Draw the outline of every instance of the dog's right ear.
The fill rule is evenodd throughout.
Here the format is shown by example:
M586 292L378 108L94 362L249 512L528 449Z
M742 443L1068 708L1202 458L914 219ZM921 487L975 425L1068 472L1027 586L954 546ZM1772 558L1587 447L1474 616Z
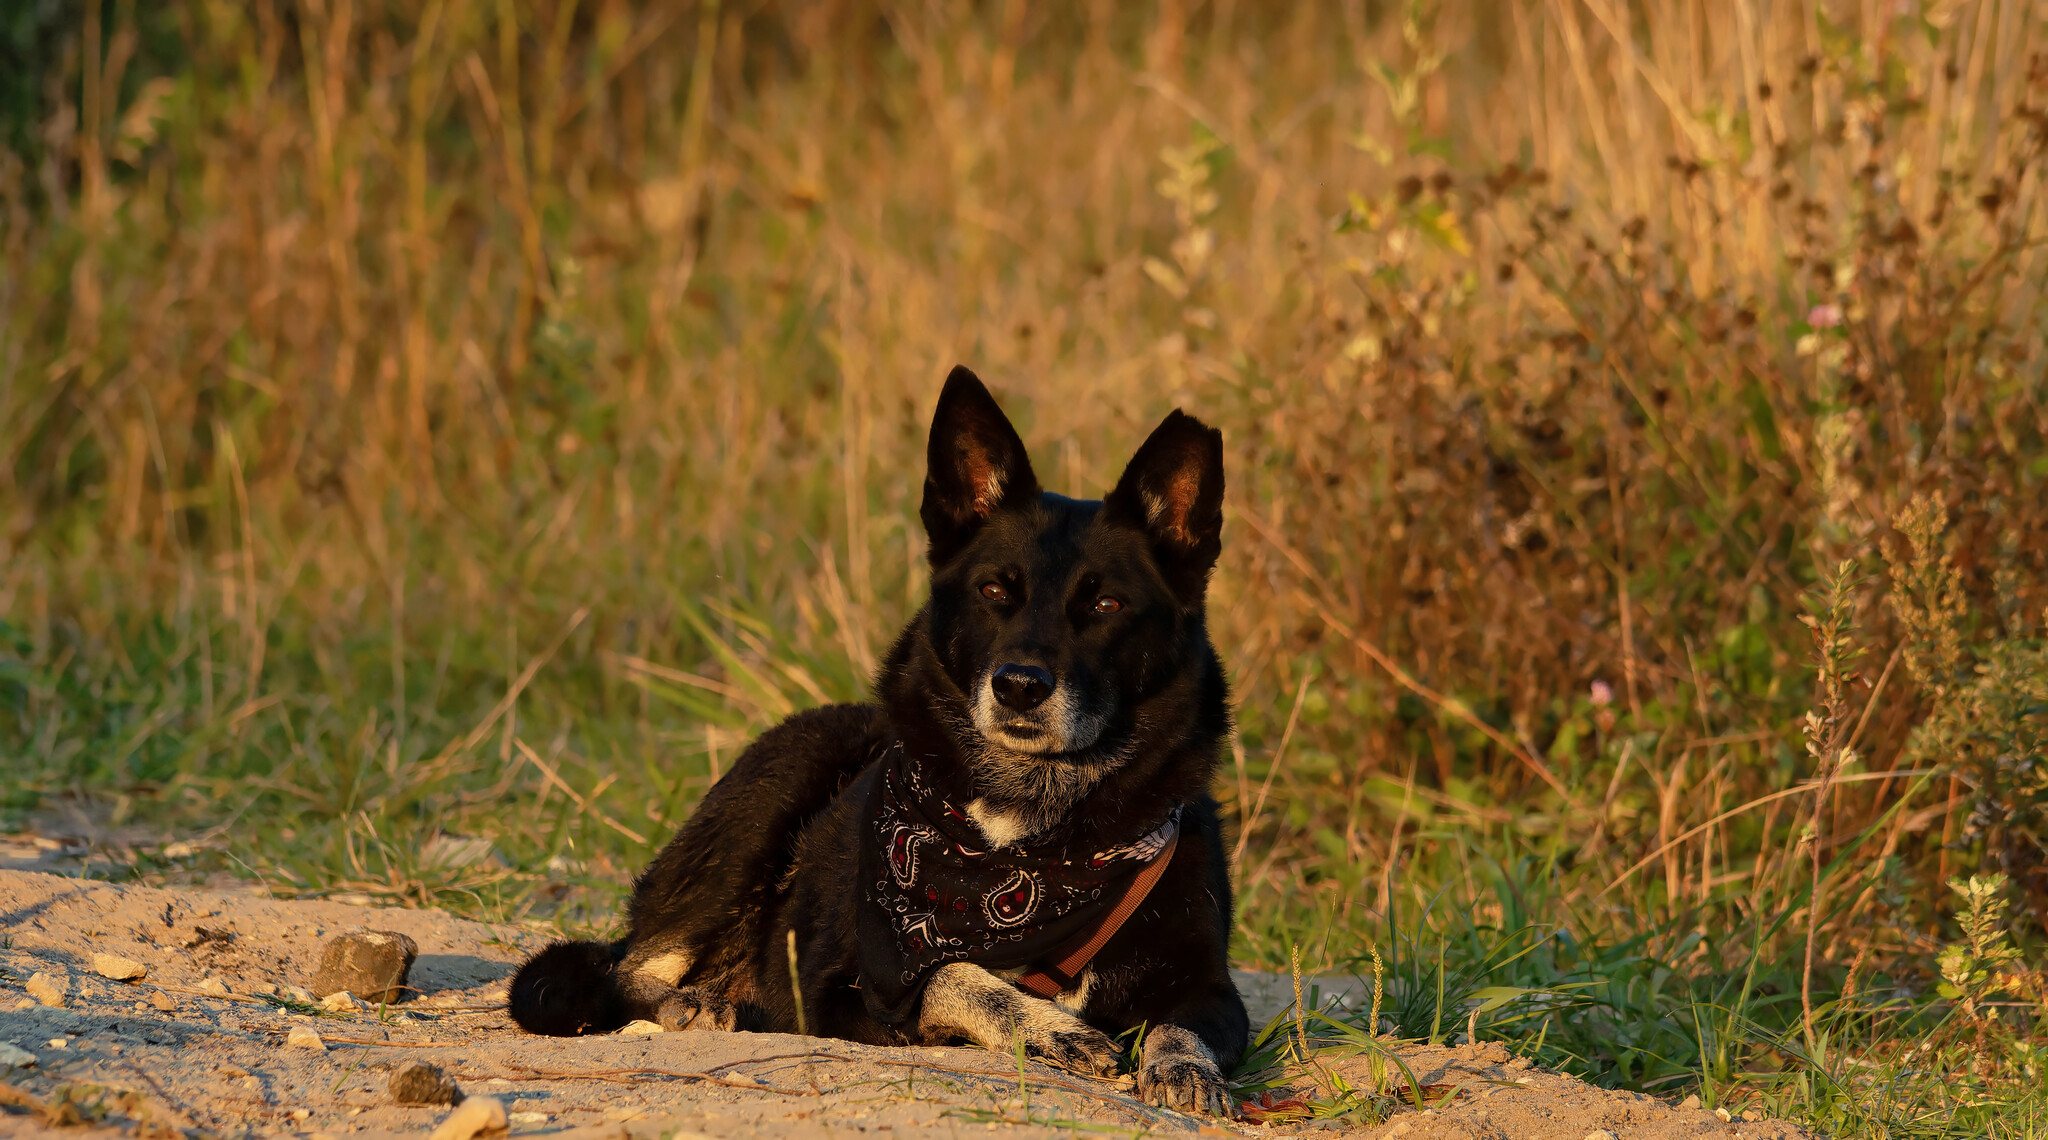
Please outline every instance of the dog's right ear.
M920 512L929 540L929 556L934 567L951 559L993 513L1007 505L1035 501L1040 491L1022 441L983 383L968 369L957 365L948 376L937 404L928 444L928 468Z

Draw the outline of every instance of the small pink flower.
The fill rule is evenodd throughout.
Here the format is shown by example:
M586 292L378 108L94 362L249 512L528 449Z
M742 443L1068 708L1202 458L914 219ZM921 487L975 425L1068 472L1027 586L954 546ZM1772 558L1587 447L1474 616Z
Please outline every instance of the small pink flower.
M1807 322L1811 328L1819 329L1836 327L1842 323L1843 315L1839 305L1832 303L1823 303L1812 308L1807 317Z
M1590 687L1590 695L1591 703L1597 708L1604 708L1612 703L1614 695L1611 685L1601 680L1594 680Z

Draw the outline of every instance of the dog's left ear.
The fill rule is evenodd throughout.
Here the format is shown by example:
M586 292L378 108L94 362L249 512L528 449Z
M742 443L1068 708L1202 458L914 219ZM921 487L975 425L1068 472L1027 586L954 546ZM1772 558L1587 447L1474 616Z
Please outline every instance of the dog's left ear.
M1133 457L1104 506L1111 520L1143 530L1152 541L1155 559L1184 604L1198 605L1205 593L1207 578L1220 553L1221 508L1224 490L1222 434L1176 409L1165 418Z

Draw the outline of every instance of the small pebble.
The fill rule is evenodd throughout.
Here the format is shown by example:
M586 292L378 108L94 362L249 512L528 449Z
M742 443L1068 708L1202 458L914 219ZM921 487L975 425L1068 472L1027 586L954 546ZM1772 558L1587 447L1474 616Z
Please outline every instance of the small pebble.
M287 1035L286 1042L288 1046L326 1051L326 1044L318 1033L309 1027L302 1025L296 1025L291 1028Z
M1696 1094L1690 1094L1681 1102L1680 1107L1686 1109L1696 1109L1701 1108L1703 1103L1700 1097Z
M50 1039L46 1042L47 1047L53 1049L64 1049L68 1048L70 1038L61 1036Z
M0 1070L35 1066L38 1060L36 1055L9 1042L0 1041Z
M367 1008L367 1004L363 1002L354 995L346 991L338 991L327 995L318 1002L319 1006L329 1012L353 1014Z
M663 1027L657 1023L645 1020L636 1020L626 1024L617 1031L620 1035L656 1034L664 1032Z
M428 1140L468 1140L483 1133L505 1130L509 1127L508 1116L502 1103L493 1097L477 1096L464 1099L430 1134Z
M394 1101L401 1104L430 1105L446 1105L463 1103L464 1097L456 1081L445 1073L439 1066L419 1060L404 1061L393 1073L387 1088Z
M229 987L217 978L209 977L200 981L194 988L206 994L223 995L230 993Z
M149 998L150 1003L158 1010L164 1012L173 1012L178 1008L175 998L163 990L156 990Z
M39 971L32 975L25 985L26 992L42 1005L49 1007L61 1007L66 1004L65 993L68 976L61 973L53 975Z
M1733 1117L1729 1110L1724 1107L1716 1107L1713 1111L1723 1122L1732 1122Z
M548 1114L534 1111L522 1111L510 1113L509 1120L513 1124L538 1124L547 1122L550 1118Z
M305 1108L300 1108L292 1111L291 1114L292 1119L302 1121L309 1118L311 1114L310 1110Z
M1617 1136L1614 1132L1606 1130L1597 1130L1587 1134L1582 1140L1618 1140Z
M284 996L295 1002L303 1004L315 1004L319 998L309 990L301 986L291 985L283 988L281 992Z
M102 953L94 953L91 960L94 971L102 977L117 981L130 982L139 980L146 975L146 968L141 964L131 959Z

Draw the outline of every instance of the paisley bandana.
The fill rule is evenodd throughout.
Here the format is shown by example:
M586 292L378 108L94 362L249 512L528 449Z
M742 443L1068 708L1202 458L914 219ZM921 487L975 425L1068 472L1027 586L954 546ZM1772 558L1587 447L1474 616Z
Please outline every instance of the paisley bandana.
M882 763L869 797L860 867L866 895L858 920L860 982L869 1011L887 1025L913 1018L925 979L938 965L967 960L992 969L1012 969L1052 962L1086 938L1124 895L1135 877L1172 844L1178 829L1178 810L1149 832L1129 842L1099 850L1075 852L1059 839L994 852L966 813L930 788L899 744Z

